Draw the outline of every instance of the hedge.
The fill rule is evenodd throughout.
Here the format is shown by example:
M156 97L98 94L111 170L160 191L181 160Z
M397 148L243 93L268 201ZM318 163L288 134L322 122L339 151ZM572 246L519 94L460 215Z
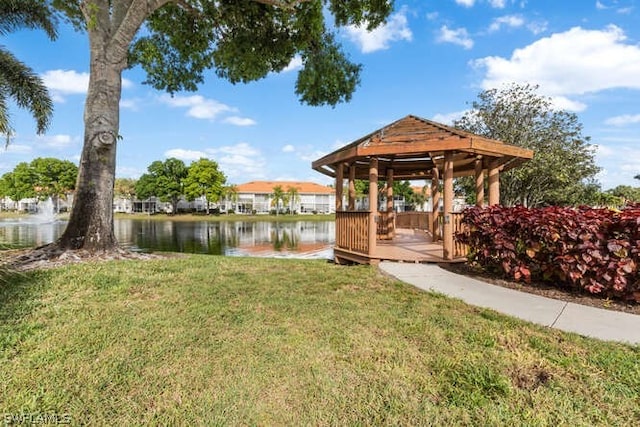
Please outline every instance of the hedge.
M478 264L486 270L500 273L511 279L524 282L541 281L552 283L560 287L584 290L592 294L640 302L640 276L638 268L640 261L640 205L631 205L621 211L602 208L581 207L577 208L557 207L535 208L494 206L483 208L474 207L464 211L463 223L466 229L456 235L456 239L470 246L469 261Z

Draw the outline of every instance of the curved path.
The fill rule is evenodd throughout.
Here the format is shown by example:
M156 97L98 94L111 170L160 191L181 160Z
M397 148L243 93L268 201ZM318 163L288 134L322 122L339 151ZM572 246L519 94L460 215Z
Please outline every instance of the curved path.
M451 297L458 298L469 304L490 309L538 324L603 340L616 341L632 344L640 344L640 315L602 309L566 302L505 288L447 271L434 264L418 264L387 262L381 262L378 268L400 280L427 291L435 291Z

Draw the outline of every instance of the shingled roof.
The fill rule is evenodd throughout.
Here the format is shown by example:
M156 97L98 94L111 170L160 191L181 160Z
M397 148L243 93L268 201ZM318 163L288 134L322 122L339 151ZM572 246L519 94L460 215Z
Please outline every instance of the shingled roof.
M429 179L434 165L442 170L445 151L454 151L454 176L461 176L473 174L475 161L480 155L487 168L490 161L498 164L502 170L510 169L533 157L533 151L487 138L416 116L408 115L349 144L313 162L311 167L324 174L334 177L337 164L356 164L356 178L368 179L368 159L375 156L379 162L379 172L382 177L388 168L393 169L395 177L401 179Z

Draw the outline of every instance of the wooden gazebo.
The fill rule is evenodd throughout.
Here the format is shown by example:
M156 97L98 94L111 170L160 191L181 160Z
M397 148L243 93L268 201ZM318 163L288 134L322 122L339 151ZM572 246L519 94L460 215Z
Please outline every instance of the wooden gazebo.
M409 115L361 138L313 162L312 168L335 179L336 197L336 238L334 252L336 262L376 263L386 259L402 261L425 262L453 261L466 255L466 249L455 244L453 237L459 225L460 215L453 212L453 177L475 175L477 202L481 206L484 202L484 176L488 176L488 205L499 204L499 174L532 158L533 151L483 137L415 116ZM432 206L431 212L416 213L410 218L393 211L393 180L418 180L431 180ZM355 179L369 180L369 203L367 211L355 210ZM378 212L378 185L379 177L386 182L386 210ZM346 210L343 202L345 178L348 180L348 194ZM442 212L439 214L441 181L442 180Z

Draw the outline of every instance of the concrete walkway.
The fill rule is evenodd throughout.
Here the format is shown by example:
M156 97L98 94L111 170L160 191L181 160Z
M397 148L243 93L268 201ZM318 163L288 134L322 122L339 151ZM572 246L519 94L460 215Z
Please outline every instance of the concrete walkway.
M421 264L386 262L380 262L379 269L405 282L424 290L437 292L460 299L469 304L490 309L538 324L603 340L617 341L640 345L640 316L621 312L602 309L561 301L498 286L447 271L434 264Z

